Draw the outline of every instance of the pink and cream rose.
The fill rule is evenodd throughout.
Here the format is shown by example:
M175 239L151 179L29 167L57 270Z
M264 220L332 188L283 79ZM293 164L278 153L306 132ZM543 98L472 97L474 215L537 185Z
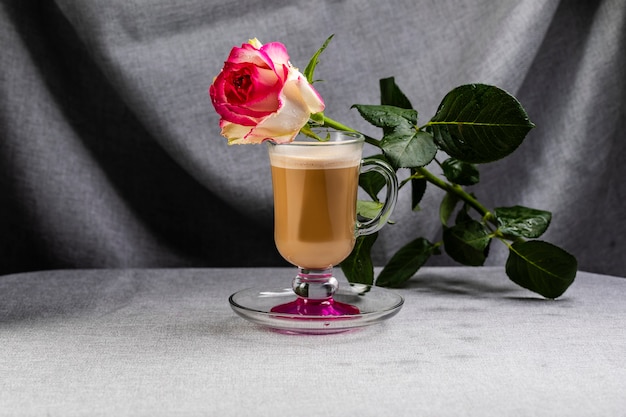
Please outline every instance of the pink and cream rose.
M302 73L290 64L287 50L283 44L276 42L263 45L256 39L252 39L246 44L233 48L223 68L210 87L209 93L216 111L221 117L220 122L221 134L228 139L228 144L237 144L260 143L266 140L272 140L278 143L291 142L313 114L324 110L324 101Z

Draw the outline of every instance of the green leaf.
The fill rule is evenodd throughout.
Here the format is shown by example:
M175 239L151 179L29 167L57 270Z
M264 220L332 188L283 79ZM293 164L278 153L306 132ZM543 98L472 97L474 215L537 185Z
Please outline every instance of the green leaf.
M417 111L388 105L371 105L355 104L352 107L357 109L361 116L372 125L382 128L395 128L399 126L408 129L412 129L417 123Z
M404 168L421 167L432 161L437 151L433 138L429 133L418 130L417 125L417 111L386 105L354 105L364 119L373 125L384 129L385 134L380 142L380 146L391 164L397 168Z
M437 251L437 247L424 238L419 238L412 241L400 249L389 261L376 279L376 285L386 287L397 287L402 285L414 275L424 264L429 259L431 255Z
M551 212L529 208L517 205L512 207L500 207L495 209L494 213L498 221L498 229L502 234L528 238L536 238L540 236L546 231L550 224L551 220Z
M385 155L394 167L401 168L412 168L425 166L433 160L437 152L437 148L432 137L429 133L412 129L405 130L402 128L395 128L392 133L385 136L381 140L380 145Z
M388 78L380 79L379 82L381 94L381 104L394 106L406 109L411 109L413 108L409 100L406 96L400 89L395 82L394 76Z
M356 240L356 244L351 253L341 264L341 268L348 281L352 283L359 283L369 285L373 285L374 281L374 269L371 254L372 247L378 236L378 232L369 235L359 236Z
M334 35L329 36L320 48L312 57L306 67L303 73L309 83L313 83L317 80L314 80L314 73L315 69L319 62L319 58L321 54L326 48L334 36Z
M409 181L411 182L411 195L412 211L419 211L419 205L425 193L427 186L427 180L424 178L413 178ZM416 172L411 168L411 175L413 176Z
M483 224L474 220L462 223L444 230L443 237L444 247L447 254L456 261L464 265L473 266L479 266L483 265L488 255L491 237L488 231Z
M401 109L412 109L413 107L408 99L396 84L394 78L390 77L391 78L380 79L379 83L381 95L381 105L386 105ZM394 127L383 126L383 135L389 135L394 129ZM414 113L410 112L411 118L414 114L414 120L410 120L412 126L417 124L417 112Z
M427 125L428 131L432 132L438 146L450 156L462 161L470 163L483 163L498 160L512 153L523 141L527 134L534 125L517 99L505 91L493 86L481 84L470 84L455 88L444 97L435 115Z
M509 256L506 263L506 273L511 280L522 287L526 288L547 298L554 299L562 295L573 282L577 271L577 262L576 258L564 250L547 242L537 240L531 241L514 243L510 248Z
M362 217L369 219L374 219L378 214L383 207L383 203L378 201L371 201L357 200L357 214Z
M441 222L443 226L447 226L448 221L455 209L457 204L460 200L457 194L452 193L448 192L444 196L441 202L439 212Z
M385 187L386 183L385 178L380 174L374 171L370 171L359 174L359 185L374 201L378 201L378 193ZM388 163L386 158L382 155L374 155L363 159L365 160L378 159Z
M478 183L480 178L478 169L477 169L476 165L461 161L454 158L449 158L442 163L442 167L444 175L450 182L462 185L474 185Z
M472 220L472 219L469 213L470 206L466 203L465 202L460 210L459 210L455 219L455 224L459 224L467 222Z

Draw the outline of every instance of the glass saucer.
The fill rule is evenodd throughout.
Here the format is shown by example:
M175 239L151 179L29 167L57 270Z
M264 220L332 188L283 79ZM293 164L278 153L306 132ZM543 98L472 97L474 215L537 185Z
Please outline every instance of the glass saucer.
M297 297L291 288L272 290L252 288L242 290L231 295L229 301L232 308L238 315L253 323L285 333L306 334L329 334L343 332L383 322L398 313L402 306L404 301L401 296L391 291L379 287L360 284L343 284L334 295L334 301L351 305L359 309L359 314L348 314L339 316L317 315L304 315L272 312L272 308L294 301Z

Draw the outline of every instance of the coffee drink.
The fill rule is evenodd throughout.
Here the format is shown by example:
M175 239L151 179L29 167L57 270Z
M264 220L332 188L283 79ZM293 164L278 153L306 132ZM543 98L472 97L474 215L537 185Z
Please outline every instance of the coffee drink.
M291 145L270 153L274 197L275 229L275 241L278 249L282 256L291 263L302 268L315 269L324 269L338 264L346 258L352 250L355 242L356 202L362 143L347 143L339 146L327 147L301 146Z

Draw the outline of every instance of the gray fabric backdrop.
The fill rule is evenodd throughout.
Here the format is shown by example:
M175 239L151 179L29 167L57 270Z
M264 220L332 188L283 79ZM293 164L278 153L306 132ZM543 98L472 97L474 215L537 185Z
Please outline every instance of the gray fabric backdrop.
M622 0L583 1L399 0L256 1L156 0L2 0L0 10L0 273L40 269L84 267L223 266L284 265L273 246L271 188L266 151L262 146L229 147L219 135L218 120L206 92L231 47L256 36L263 42L285 42L294 65L302 67L331 32L337 35L323 56L317 75L326 81L316 86L326 101L328 115L369 133L376 133L349 108L353 103L378 104L378 79L393 76L426 121L433 115L443 95L457 85L478 82L498 85L518 97L537 126L512 158L481 166L482 184L472 189L489 207L519 204L554 211L552 226L544 238L576 254L583 270L626 276L624 201L626 194L625 142L621 123L626 115L626 7ZM400 246L418 235L436 241L442 232L436 212L442 193L431 187L418 214L410 213L409 193L403 192L394 218L398 223L383 230L377 244L376 264L382 264ZM494 241L489 264L502 264L507 252ZM430 265L454 263L445 255L431 259Z

